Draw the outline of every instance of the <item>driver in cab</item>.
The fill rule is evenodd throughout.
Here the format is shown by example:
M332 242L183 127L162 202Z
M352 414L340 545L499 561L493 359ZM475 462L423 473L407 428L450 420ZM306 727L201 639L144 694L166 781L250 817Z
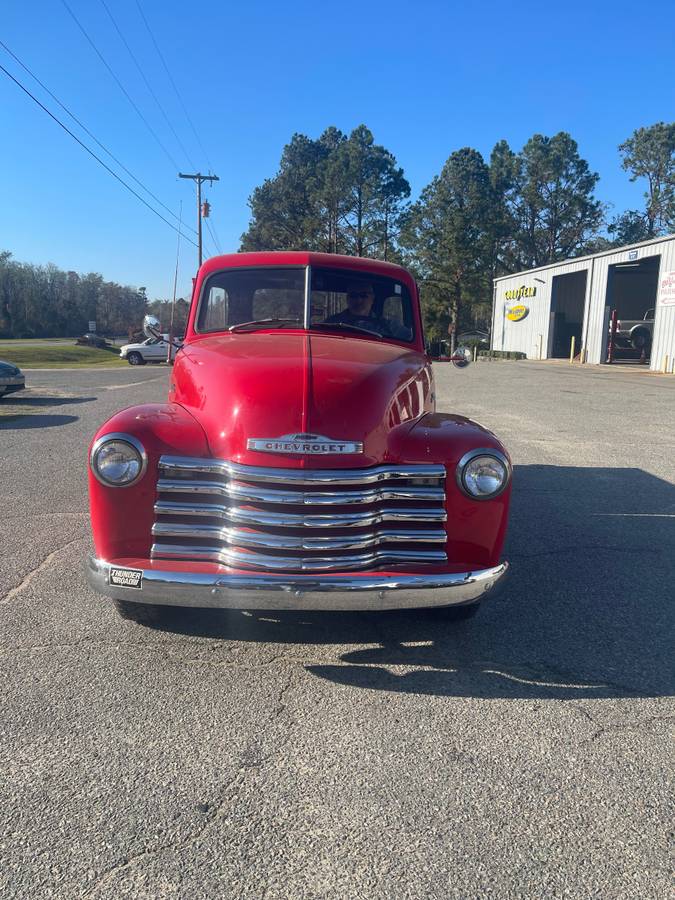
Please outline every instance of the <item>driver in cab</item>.
M348 284L346 293L347 301L347 308L342 310L326 319L326 323L342 323L374 332L380 335L393 336L392 330L388 321L372 314L372 308L375 300L375 296L372 284L367 281L353 281Z

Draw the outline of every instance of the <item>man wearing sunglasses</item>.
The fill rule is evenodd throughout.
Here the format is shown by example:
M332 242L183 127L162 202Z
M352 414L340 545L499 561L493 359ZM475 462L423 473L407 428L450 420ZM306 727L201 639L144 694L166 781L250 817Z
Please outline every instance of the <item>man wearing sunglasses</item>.
M375 298L374 290L372 284L367 281L353 281L348 283L346 291L347 303L347 308L342 310L326 319L327 323L339 323L349 325L371 331L381 336L393 336L392 330L388 321L371 313Z

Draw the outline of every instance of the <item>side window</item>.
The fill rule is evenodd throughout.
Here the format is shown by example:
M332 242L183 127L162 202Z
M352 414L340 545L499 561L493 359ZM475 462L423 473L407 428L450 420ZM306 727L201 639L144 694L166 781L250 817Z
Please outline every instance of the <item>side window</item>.
M216 286L211 286L208 293L204 307L205 314L203 325L204 330L211 331L225 330L228 326L229 305L228 297L223 287Z
M403 311L401 299L400 295L394 295L392 296L386 297L383 303L382 313L383 317L395 323L400 326L404 326Z

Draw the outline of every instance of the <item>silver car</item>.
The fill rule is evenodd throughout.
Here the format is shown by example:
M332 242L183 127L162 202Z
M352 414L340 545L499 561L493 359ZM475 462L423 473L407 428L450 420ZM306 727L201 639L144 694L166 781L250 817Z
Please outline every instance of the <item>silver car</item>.
M25 389L25 377L19 368L13 364L7 361L0 360L0 399L7 394Z

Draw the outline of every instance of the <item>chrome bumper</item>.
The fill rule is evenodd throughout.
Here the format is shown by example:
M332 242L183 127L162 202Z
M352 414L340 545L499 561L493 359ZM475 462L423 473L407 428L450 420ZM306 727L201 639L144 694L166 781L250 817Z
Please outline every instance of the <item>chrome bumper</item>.
M152 569L128 569L134 573L142 573L138 587L126 587L110 583L110 570L127 568L89 556L86 567L87 578L91 587L104 596L123 601L199 608L358 611L460 605L477 601L501 585L508 570L508 563L504 562L495 567L465 573L391 576L365 575L308 576L294 575L199 573Z

